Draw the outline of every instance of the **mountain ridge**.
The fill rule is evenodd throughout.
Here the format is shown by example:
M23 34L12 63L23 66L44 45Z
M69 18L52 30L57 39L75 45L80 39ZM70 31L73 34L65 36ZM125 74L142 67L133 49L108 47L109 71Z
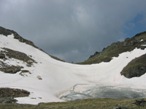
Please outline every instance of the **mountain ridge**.
M144 73L140 70L142 74L137 76L137 74L131 77L126 77L124 68L131 62L133 64L132 60L137 59L133 62L136 63L144 59L145 59L146 48L145 45L145 36L146 35L134 38L139 41L132 40L132 45L128 42L131 42L131 39L127 39L126 47L126 51L120 52L116 56L112 57L110 61L103 62L85 65L74 64L60 61L53 58L46 53L36 47L33 46L15 38L15 34L8 34L0 34L0 90L7 90L12 92L9 96L15 99L11 99L21 104L37 104L43 102L58 102L74 100L92 98L111 98L109 97L118 98L125 98L146 97L146 86L145 81L146 83L145 76L146 78L145 70ZM13 97L13 92L23 90L21 91L22 95L26 92L27 93L25 96L14 96ZM115 43L113 48L118 45L122 48L124 43ZM113 95L108 96L110 92ZM110 46L107 50L111 50ZM0 93L4 95L6 93ZM133 66L136 68L140 68Z
M139 33L134 36L130 38L126 38L125 40L120 42L120 41L112 43L112 44L106 47L100 52L96 52L92 55L86 60L80 63L81 64L91 64L103 62L107 62L111 61L113 57L118 57L118 55L124 52L131 51L136 48L138 48L145 49L146 47L146 46L142 46L143 43L143 45L146 44L146 31L143 32Z
M21 36L16 32L13 30L7 29L1 26L0 27L0 34L2 34L6 36L13 34L14 34L14 38L19 40L21 42L25 43L34 47L46 53L44 50L38 47L31 41L26 39ZM55 56L48 54L49 55L53 58L60 61L64 61L65 63L65 61Z
M8 29L5 28L0 26L0 34L4 34L2 35L7 36L13 34L14 34L14 38L19 40L19 41L33 46L34 47L38 48L39 47L35 46L33 42L22 37L16 32L12 30Z

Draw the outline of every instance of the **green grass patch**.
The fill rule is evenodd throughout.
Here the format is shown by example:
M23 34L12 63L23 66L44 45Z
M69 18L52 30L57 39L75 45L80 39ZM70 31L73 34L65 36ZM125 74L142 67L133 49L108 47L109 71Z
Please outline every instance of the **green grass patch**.
M0 109L113 109L118 106L121 107L125 107L121 109L127 108L125 109L146 109L146 106L145 105L141 106L138 106L134 104L135 100L136 99L108 99L104 98L106 99L94 99L80 100L67 102L55 103L42 103L38 105L30 105L14 104L0 104Z

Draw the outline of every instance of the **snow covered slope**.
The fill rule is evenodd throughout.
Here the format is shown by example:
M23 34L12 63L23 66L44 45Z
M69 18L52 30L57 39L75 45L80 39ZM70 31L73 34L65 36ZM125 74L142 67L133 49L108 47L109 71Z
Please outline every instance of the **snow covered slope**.
M18 39L14 38L14 34L8 35L6 36L0 33L0 52L5 55L0 57L1 68L7 66L21 67L17 71L13 73L9 72L4 72L3 69L0 72L0 88L6 87L19 89L23 89L30 92L30 95L27 97L17 97L18 103L37 104L41 102L57 102L66 100L70 100L82 98L95 97L94 95L97 95L98 89L103 89L100 87L110 87L112 90L112 87L120 90L123 89L129 89L134 90L137 92L145 91L146 87L146 74L140 77L136 77L131 79L128 79L121 75L120 73L125 66L133 59L142 55L146 53L146 49L140 49L136 48L130 52L121 53L118 57L114 57L110 62L103 62L98 64L86 65L77 65L64 62L58 61L52 58L47 54L37 48L33 46L19 41ZM9 56L8 53L12 50L13 52L18 51L15 53L22 54L16 58L13 55ZM29 58L25 62L21 57L23 53L23 56Z

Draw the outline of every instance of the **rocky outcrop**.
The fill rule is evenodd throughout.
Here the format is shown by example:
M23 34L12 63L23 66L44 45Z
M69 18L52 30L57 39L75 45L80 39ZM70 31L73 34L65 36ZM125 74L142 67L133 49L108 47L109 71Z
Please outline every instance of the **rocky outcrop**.
M29 96L30 92L29 92L25 90L20 89L8 88L0 88L0 98L9 97L24 97Z
M14 74L20 71L22 70L20 69L24 67L19 66L15 66L13 65L11 66L7 66L0 68L0 71L7 73Z
M27 55L27 54L17 51L10 49L6 48L2 48L5 50L0 52L2 53L0 53L2 56L0 57L5 58L4 56L6 55L8 58L12 58L20 60L27 63L27 66L31 66L34 62L35 63L37 62L31 58L32 57Z
M7 103L16 103L17 101L17 100L13 98L17 97L24 97L29 96L30 92L29 92L25 90L20 89L6 88L0 88L0 103L4 104Z
M12 97L3 97L1 98L0 99L0 103L3 104L12 103L16 103L18 101Z
M123 75L128 78L137 77L139 77L146 73L146 54L141 56L137 58L136 58L133 60L126 66L124 68L121 72L121 75Z
M0 53L0 60L1 58L0 63L0 71L4 72L5 73L15 74L16 73L20 71L21 71L21 70L23 67L19 65L12 65L7 63L7 61L5 64L5 61L12 58L15 59L22 61L25 63L26 63L27 66L30 67L34 64L32 63L36 63L37 62L30 57L32 56L29 56L24 53L17 51L6 48L3 48L2 52L1 50Z

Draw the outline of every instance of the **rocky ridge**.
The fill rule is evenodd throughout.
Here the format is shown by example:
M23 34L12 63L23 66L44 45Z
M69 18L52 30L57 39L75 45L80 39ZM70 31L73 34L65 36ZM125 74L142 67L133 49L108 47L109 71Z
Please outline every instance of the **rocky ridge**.
M146 48L146 32L141 32L143 33L139 33L137 34L131 38L127 38L123 41L121 42L117 42L113 43L105 48L100 52L96 52L88 58L88 59L83 62L80 63L82 64L91 64L96 63L107 62L111 61L113 57L118 57L121 53L129 51L129 52L136 48L140 48L142 49Z
M14 34L14 38L19 40L21 42L25 43L34 47L38 48L39 47L35 46L33 42L23 38L24 37L22 37L16 32L12 30L4 28L0 26L0 34L4 34L2 35L7 36L13 34Z
M146 32L142 32L137 34L131 38L128 38L121 42L117 42L113 43L109 46L105 48L100 52L95 52L95 54L90 56L87 60L81 63L82 64L92 64L104 62L109 62L111 61L113 57L118 57L119 55L120 54L125 52L129 52L135 49L135 48L144 49L146 48ZM146 73L146 65L145 67L146 54L144 55L139 57L133 60L126 66L125 67L121 72L121 75L123 75L128 78L137 77L141 76Z

